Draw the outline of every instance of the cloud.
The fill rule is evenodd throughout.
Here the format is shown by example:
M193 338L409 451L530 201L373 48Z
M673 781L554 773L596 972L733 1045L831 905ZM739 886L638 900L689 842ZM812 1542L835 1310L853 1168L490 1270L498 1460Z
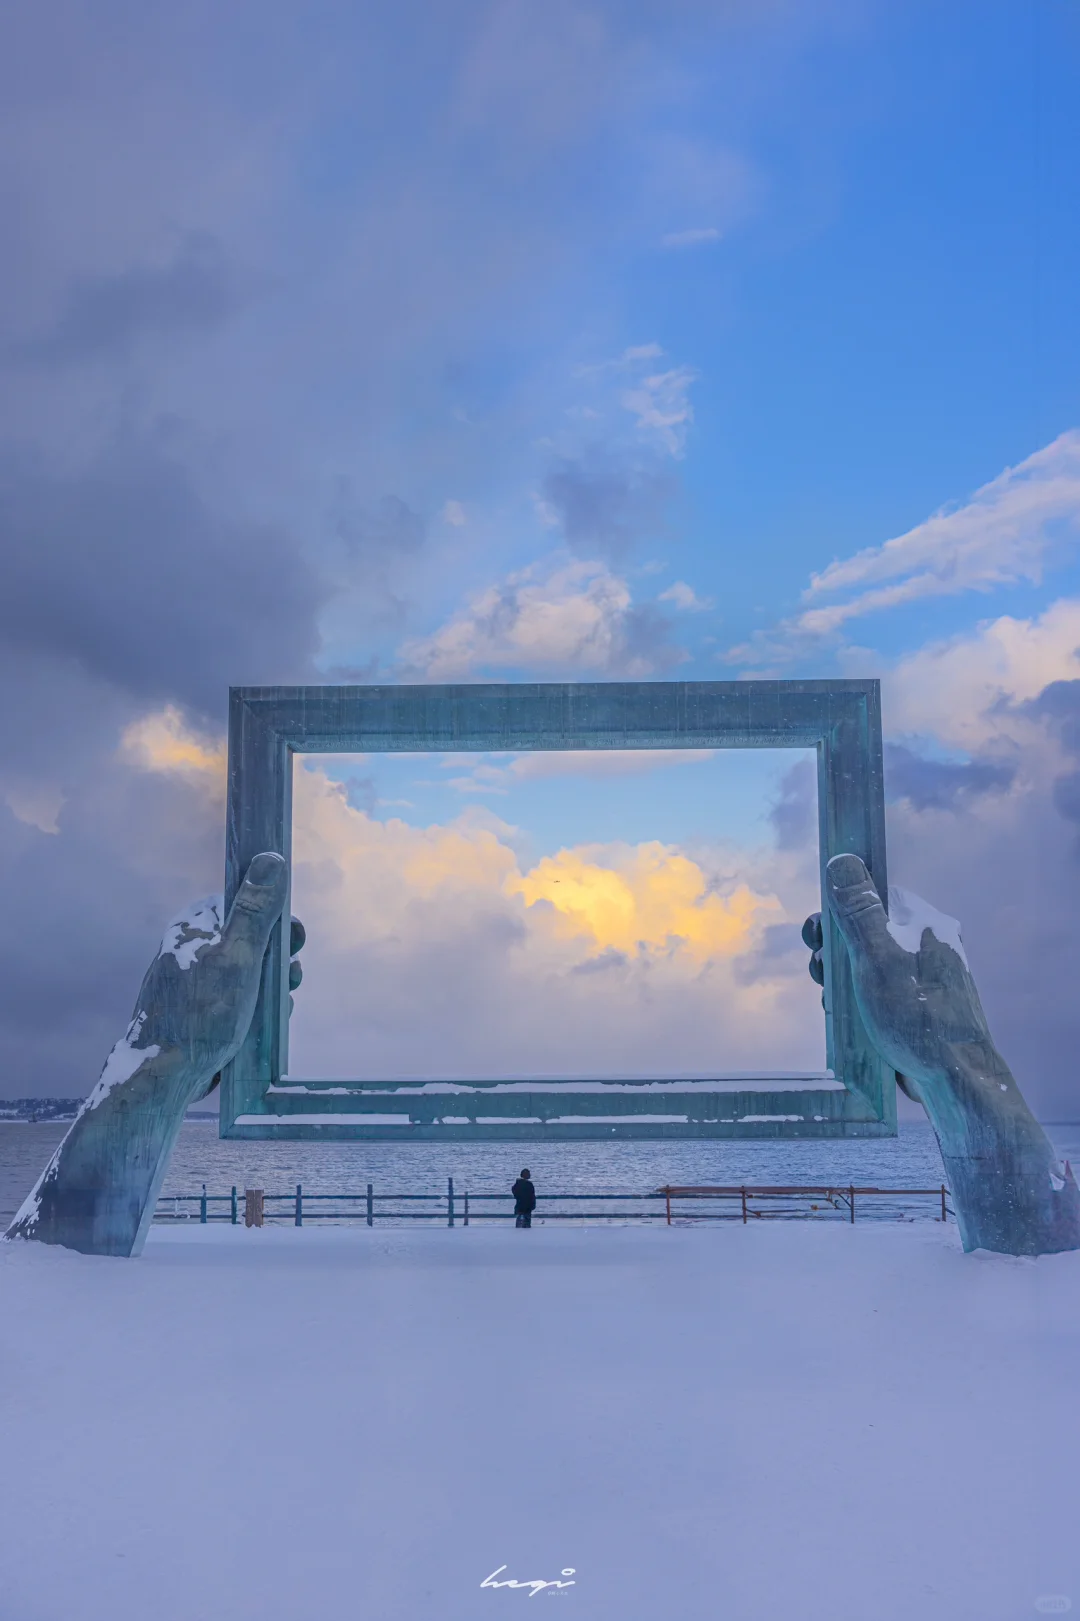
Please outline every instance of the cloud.
M179 338L216 328L236 313L251 298L251 286L229 266L221 241L208 233L188 234L164 263L136 265L112 273L77 276L68 290L63 308L51 328L11 346L9 353L16 359L62 365L111 357L148 338Z
M748 987L736 978L737 965L766 945L772 924L794 921L764 876L766 864L728 854L717 861L659 842L575 846L523 867L498 819L469 817L421 829L398 820L377 821L351 805L340 785L309 763L296 777L294 903L309 929L304 978L291 1033L291 1069L304 1074L445 1074L663 1072L749 1067L810 1068L820 1062L820 1007L801 958L791 953ZM790 886L791 872L773 863L773 879ZM804 895L797 893L794 905L801 921Z
M664 529L667 508L676 486L668 468L646 465L595 447L579 455L565 458L552 465L543 478L541 492L548 514L560 526L568 548L576 555L621 563L641 542L655 539Z
M1017 774L1016 762L1001 759L983 758L963 762L945 761L926 757L899 743L885 743L885 778L887 795L893 799L907 799L915 809L957 809L961 804L981 795L1004 792L1012 786Z
M748 943L764 914L781 910L777 897L755 895L744 882L725 897L709 890L707 878L698 864L674 849L655 841L635 846L588 846L545 857L529 873L512 875L504 884L510 894L522 895L529 908L546 901L568 936L587 939L591 951L645 952L673 948L698 959L737 955Z
M850 620L932 597L952 595L1026 581L1037 583L1053 556L1073 546L1080 527L1080 430L1070 430L1013 468L1007 469L959 507L941 510L910 531L879 546L868 548L813 575L803 595L804 611L722 654L723 662L751 667L774 666L817 651L823 639L835 636ZM823 598L840 596L841 600L819 604ZM1011 623L1006 617L997 623L1004 627Z
M79 662L86 671L148 699L159 697L182 701L209 712L221 710L228 685L308 675L318 642L316 618L325 589L289 534L279 526L252 522L212 509L183 463L146 440L123 441L80 471L59 471L23 456L0 457L0 542L5 558L5 588L0 597L0 635L13 647Z
M652 604L634 606L627 582L598 562L547 562L513 574L476 595L464 610L429 637L407 643L401 650L402 664L440 682L467 679L482 671L507 669L544 674L592 672L644 677L681 661L684 655L671 644L668 620Z
M5 784L0 795L14 817L19 821L48 835L57 836L60 831L58 818L66 797L55 786L22 778Z
M1007 729L1007 708L1034 698L1054 681L1080 678L1080 599L1062 598L1031 620L1006 616L982 623L973 631L931 643L899 660L883 682L883 715L886 731L894 736L906 734L932 735L948 746L975 751Z
M623 390L620 397L623 407L634 416L640 437L655 444L677 459L684 454L687 433L694 419L693 408L689 399L689 390L697 376L696 370L687 366L678 366L662 371L648 373Z
M1022 714L1047 724L1060 742L1064 754L1072 760L1080 759L1080 679L1055 681L1046 687L1037 697L1018 707ZM1074 768L1053 779L1052 798L1055 809L1067 822L1080 823L1080 769ZM1080 840L1075 851L1080 858Z
M669 602L675 607L684 611L696 612L707 611L713 607L712 598L699 598L691 586L682 581L677 581L659 595L658 602Z
M955 509L944 508L907 533L833 564L812 578L803 598L808 603L850 592L845 601L807 608L794 622L794 630L816 636L831 634L852 618L936 596L955 594L1023 581L1039 582L1050 549L1080 529L1080 430L1071 430L978 490L967 502Z
M204 783L219 797L223 797L227 765L227 749L224 737L215 738L193 728L175 705L167 705L162 710L144 715L124 729L120 745L121 753L141 770L160 773L175 773L192 781Z
M814 761L805 759L797 762L783 776L778 793L769 813L779 850L803 850L809 848L812 840L816 844L818 816L817 795L817 770Z

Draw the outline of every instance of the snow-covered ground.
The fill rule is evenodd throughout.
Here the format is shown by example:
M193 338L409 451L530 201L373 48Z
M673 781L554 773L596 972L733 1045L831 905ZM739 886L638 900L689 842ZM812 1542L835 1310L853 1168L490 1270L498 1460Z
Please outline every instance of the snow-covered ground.
M154 1232L140 1262L85 1258L35 1245L0 1244L0 1618L4 1621L469 1621L503 1621L539 1604L588 1621L772 1621L1004 1621L1080 1607L1080 1401L1080 1254L1026 1261L961 1253L953 1227L783 1223L715 1228L320 1230L201 1228ZM480 1586L496 1570L496 1580L573 1582L559 1589Z

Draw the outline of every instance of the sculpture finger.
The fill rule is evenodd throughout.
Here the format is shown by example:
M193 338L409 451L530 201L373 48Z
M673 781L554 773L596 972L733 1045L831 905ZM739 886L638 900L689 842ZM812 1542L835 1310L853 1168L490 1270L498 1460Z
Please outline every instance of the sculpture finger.
M294 958L303 947L306 941L306 930L302 922L297 917L292 917L290 921L290 935L289 956Z
M285 902L288 886L288 865L282 856L273 852L265 852L253 857L237 893L222 933L222 946L228 954L248 952L260 962L272 927L279 917Z
M852 854L842 854L832 858L826 867L825 888L830 909L851 955L879 964L886 960L899 958L902 950L889 933L887 914L868 870L860 858Z

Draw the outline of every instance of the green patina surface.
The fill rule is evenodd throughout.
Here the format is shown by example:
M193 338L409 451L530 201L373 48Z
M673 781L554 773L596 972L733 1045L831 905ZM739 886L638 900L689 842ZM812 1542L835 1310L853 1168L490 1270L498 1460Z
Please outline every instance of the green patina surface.
M253 855L269 849L291 857L292 756L296 753L504 751L611 749L815 748L818 762L819 844L822 870L833 855L850 852L863 859L883 900L887 893L879 683L866 680L234 688L231 693L226 878L227 905ZM468 1082L453 1093L434 1091L434 1083L298 1081L288 1077L288 954L283 924L274 927L251 1031L221 1080L221 1133L228 1137L393 1140L496 1140L893 1135L896 1129L895 1074L873 1049L856 1005L848 957L824 907L826 1062L835 1080L768 1076L722 1084L717 1080L526 1083Z

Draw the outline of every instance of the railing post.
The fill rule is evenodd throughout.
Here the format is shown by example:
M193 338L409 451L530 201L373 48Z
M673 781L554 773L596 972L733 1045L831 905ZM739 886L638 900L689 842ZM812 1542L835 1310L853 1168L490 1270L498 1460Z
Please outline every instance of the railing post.
M206 1184L202 1184L202 1192L200 1202L200 1222L205 1225L207 1221L207 1205Z
M747 1222L747 1198L745 1185L741 1187L742 1208L742 1220L745 1225Z
M469 1197L467 1189L464 1194L464 1216L463 1225L469 1225Z
M368 1182L367 1187L366 1212L366 1220L369 1227L373 1226L373 1184Z
M233 1185L231 1191L231 1224L238 1224L238 1210L237 1187Z
M671 1226L671 1200L670 1189L665 1190L666 1208L666 1224Z
M941 1219L944 1224L947 1220L946 1187L943 1183L941 1186Z
M849 1185L850 1209L850 1223L855 1224L855 1190L853 1185Z
M452 1228L455 1224L454 1197L454 1187L452 1177L448 1177L448 1193L447 1197L448 1215L448 1226Z
M298 1182L296 1186L295 1207L295 1226L299 1227L303 1225L302 1185Z

